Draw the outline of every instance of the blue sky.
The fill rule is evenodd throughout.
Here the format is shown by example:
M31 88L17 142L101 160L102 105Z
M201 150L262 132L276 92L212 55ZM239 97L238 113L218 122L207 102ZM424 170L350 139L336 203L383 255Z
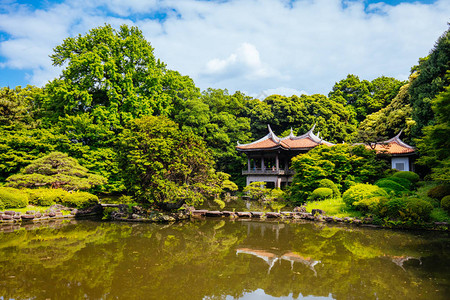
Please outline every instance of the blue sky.
M350 73L369 80L383 75L407 80L411 67L431 50L437 38L448 28L447 24L450 20L450 0L438 0L405 1L397 0L376 1L306 0L231 0L227 1L173 0L67 0L27 1L0 0L0 87L32 84L42 86L59 75L61 70L52 66L49 57L53 49L67 37L86 33L89 29L108 23L115 27L125 23L138 26L155 49L155 55L171 68L191 77L200 88L227 88L231 91L240 90L250 95L263 97L273 93L287 94L316 93L327 94L335 82L344 78Z

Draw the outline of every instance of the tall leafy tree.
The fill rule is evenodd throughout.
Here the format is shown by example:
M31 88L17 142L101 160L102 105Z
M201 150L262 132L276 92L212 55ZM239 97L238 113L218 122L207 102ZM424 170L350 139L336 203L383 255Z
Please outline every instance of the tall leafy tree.
M430 125L423 128L424 135L423 138L419 139L417 145L421 156L418 162L431 168L432 172L431 177L436 180L448 183L450 183L450 111L450 85L448 85L443 92L438 95L432 102L432 108L435 115L434 125ZM449 71L447 76L450 76L450 71Z
M165 210L176 209L185 203L192 205L200 203L207 197L213 197L221 193L221 183L213 168L214 163L212 157L203 140L189 131L180 131L176 123L164 117L155 117L150 116L135 120L130 123L130 128L123 131L118 140L117 146L119 165L122 170L123 179L128 192L132 193L141 201Z
M434 47L426 58L420 60L419 65L413 68L412 71L418 73L417 78L411 83L411 87L409 88L410 100L413 111L413 118L417 125L413 129L413 133L415 137L420 137L422 128L433 124L433 120L432 100L450 84L450 78L446 77L446 73L450 68L450 30L447 30L437 41Z

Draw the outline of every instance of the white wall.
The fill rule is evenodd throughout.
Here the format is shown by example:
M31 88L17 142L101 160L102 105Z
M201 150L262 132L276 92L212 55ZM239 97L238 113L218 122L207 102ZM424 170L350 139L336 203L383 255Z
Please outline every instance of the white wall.
M409 164L409 157L392 157L391 162L391 167L392 169L396 169L400 171L410 171ZM403 165L403 170L402 167L402 163Z

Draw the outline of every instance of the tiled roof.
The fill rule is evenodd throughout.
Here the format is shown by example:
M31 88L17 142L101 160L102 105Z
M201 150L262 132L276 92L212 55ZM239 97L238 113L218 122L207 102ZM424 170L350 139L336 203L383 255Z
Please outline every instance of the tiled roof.
M269 134L262 138L254 142L247 144L238 144L237 149L245 151L246 150L264 150L282 148L280 149L290 150L311 149L321 144L332 145L334 144L325 141L320 138L313 133L315 126L311 127L313 128L305 134L300 136L294 136L292 129L290 135L286 137L282 138L278 138L273 132L268 125Z
M377 153L382 153L395 154L393 155L400 154L410 154L415 152L415 148L403 142L400 138L402 131L400 131L396 136L386 141L378 143L374 147ZM370 149L371 147L368 145L365 146Z

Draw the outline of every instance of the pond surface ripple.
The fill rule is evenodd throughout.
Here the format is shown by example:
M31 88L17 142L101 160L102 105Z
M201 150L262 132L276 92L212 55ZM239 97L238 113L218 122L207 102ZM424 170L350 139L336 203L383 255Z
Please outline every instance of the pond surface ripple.
M79 221L57 226L45 225L28 229L24 228L10 232L0 231L0 299L235 299L447 299L450 294L450 239L448 233L423 231L415 232L328 225L316 223L285 223L262 221L235 221L208 219L169 225Z

